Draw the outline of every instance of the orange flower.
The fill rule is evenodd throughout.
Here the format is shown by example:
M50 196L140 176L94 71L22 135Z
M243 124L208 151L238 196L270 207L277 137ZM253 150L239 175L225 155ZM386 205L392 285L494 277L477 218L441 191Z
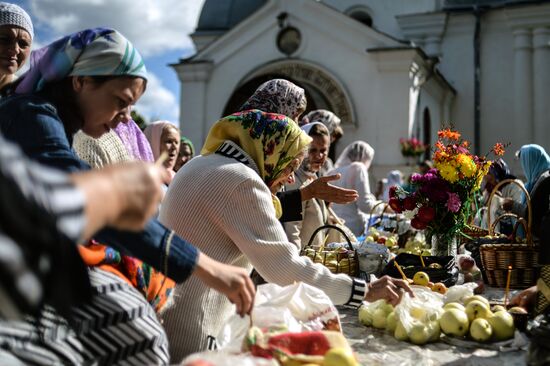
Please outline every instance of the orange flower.
M446 138L446 139L458 141L460 139L461 135L459 132L451 130L450 128L445 128L447 129L439 130L438 133L438 137L441 138Z
M444 151L446 148L444 144L442 142L438 141L437 141L435 145L437 149L437 150L442 151Z
M492 150L496 156L503 156L505 152L505 149L503 144L501 143L497 143L493 146Z
M466 140L465 139L462 143L462 147L467 148L469 148L470 144L470 142Z

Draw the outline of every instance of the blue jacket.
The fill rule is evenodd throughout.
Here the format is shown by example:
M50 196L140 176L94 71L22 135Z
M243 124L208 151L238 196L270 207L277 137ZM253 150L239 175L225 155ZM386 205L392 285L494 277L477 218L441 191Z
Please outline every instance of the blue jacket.
M44 99L35 95L16 95L0 100L0 131L6 139L17 143L26 155L42 164L69 172L89 170L90 166L79 158L71 147L73 137L67 135L63 124L58 115L55 107ZM157 219L151 219L142 232L123 231L110 228L104 229L96 234L94 238L113 247L122 253L139 259L149 264L177 282L183 282L191 275L197 262L198 250L193 246L177 236L173 235L167 260L167 274L165 268L165 255L168 237L171 231L159 223Z

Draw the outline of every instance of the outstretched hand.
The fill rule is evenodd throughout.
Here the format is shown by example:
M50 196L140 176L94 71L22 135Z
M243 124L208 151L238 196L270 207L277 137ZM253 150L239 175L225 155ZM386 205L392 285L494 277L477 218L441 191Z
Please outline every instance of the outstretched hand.
M306 201L314 198L321 199L328 202L333 202L339 204L345 204L353 202L358 198L358 193L354 190L346 189L329 184L329 182L341 179L341 174L335 174L335 175L320 177L308 185L300 189L301 193L302 201Z
M213 259L202 253L200 253L196 269L194 274L198 276L204 284L213 289L224 294L232 303L236 305L236 312L242 317L247 314L251 313L253 307L255 294L255 287L246 270L240 267L224 264Z
M365 301L371 302L382 299L395 306L399 303L404 292L408 292L411 297L414 297L412 290L407 282L403 280L393 278L388 276L384 276L368 284L368 291L365 297Z

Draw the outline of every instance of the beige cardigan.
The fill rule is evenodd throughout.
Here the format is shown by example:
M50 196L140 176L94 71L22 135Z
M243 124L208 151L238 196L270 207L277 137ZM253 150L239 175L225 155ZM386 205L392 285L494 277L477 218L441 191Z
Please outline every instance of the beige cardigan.
M195 157L178 172L170 185L162 205L159 218L161 222L192 243L203 252L218 261L242 267L250 271L253 266L266 281L280 285L289 285L299 280L324 290L335 304L346 304L352 293L352 279L346 275L336 275L320 264L313 264L309 258L300 256L296 246L288 241L282 226L276 218L271 193L261 178L253 160L236 145L231 143L236 151L246 158L246 163L239 162L235 159L216 154ZM194 276L175 288L175 304L161 315L169 339L171 362L178 363L188 354L205 350L214 343L214 339L235 309L225 296L207 287Z

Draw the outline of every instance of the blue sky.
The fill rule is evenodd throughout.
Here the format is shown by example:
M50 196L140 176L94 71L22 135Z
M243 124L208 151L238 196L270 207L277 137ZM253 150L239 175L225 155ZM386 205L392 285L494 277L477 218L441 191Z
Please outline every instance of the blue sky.
M189 35L195 28L204 0L3 0L18 4L30 14L35 28L35 37L33 49L44 46L61 36L86 28L97 26L106 26L116 28L131 40L144 57L149 74L148 90L136 105L136 110L146 116L147 120L166 119L177 123L179 116L179 83L176 73L168 64L175 63L182 57L186 57L194 53L194 48Z

